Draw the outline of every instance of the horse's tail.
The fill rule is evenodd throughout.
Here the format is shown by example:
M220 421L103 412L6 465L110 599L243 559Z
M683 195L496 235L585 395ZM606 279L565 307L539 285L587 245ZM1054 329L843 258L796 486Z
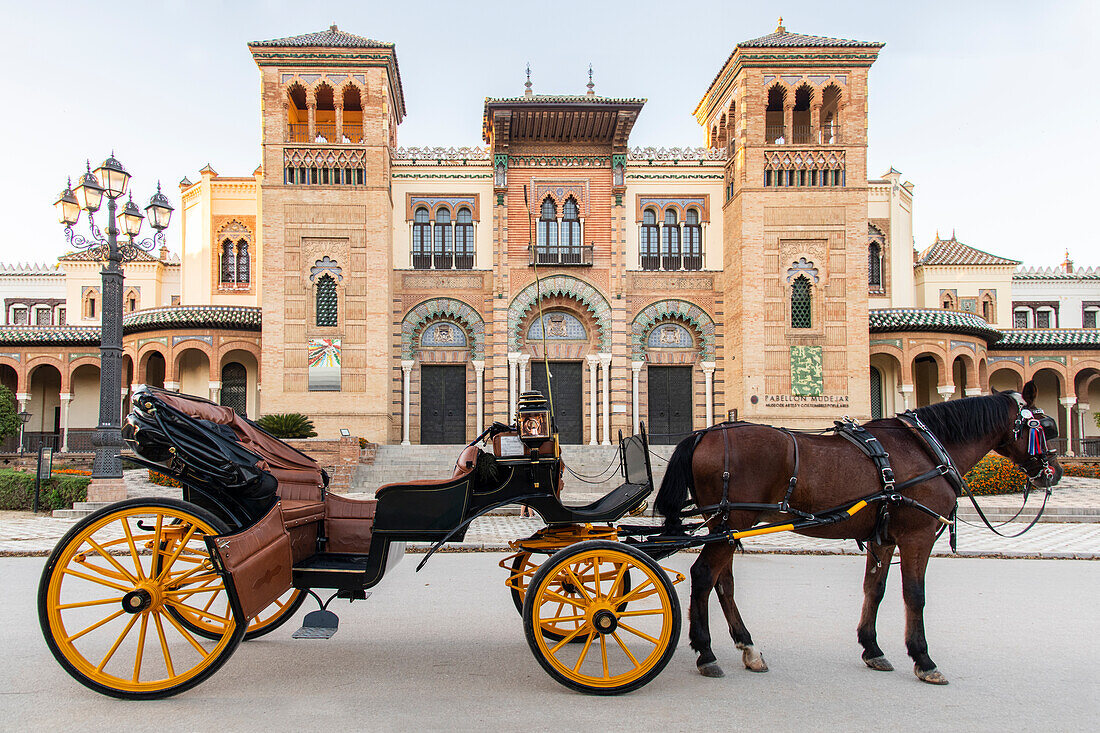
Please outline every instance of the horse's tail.
M681 524L681 511L688 503L694 492L692 461L694 450L698 442L699 435L692 434L680 442L675 449L669 461L659 490L654 503L655 510L665 517L664 526L667 533L677 530Z

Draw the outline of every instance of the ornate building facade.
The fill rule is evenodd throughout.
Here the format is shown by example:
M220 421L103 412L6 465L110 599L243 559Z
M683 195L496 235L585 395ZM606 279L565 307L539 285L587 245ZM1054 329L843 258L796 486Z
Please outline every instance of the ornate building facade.
M629 135L647 100L581 95L524 94L484 100L480 145L455 149L398 147L405 103L395 46L331 28L326 31L249 44L261 75L262 163L251 177L221 177L209 166L181 184L183 249L174 271L163 254L160 288L141 283L135 313L127 316L128 383L154 383L226 400L247 414L306 411L326 438L344 428L378 443L460 443L513 413L519 393L532 387L551 392L563 443L609 443L645 422L657 442L674 442L686 432L730 417L813 428L847 415L861 419L1038 378L1051 411L1078 439L1097 434L1086 414L1100 399L1100 342L1086 306L1079 329L1014 330L1016 263L943 239L914 259L911 216L914 188L895 170L871 180L866 171L868 75L883 44L776 32L737 44L693 111L701 129L701 148L638 148ZM36 366L56 362L59 395L72 389L66 379L97 337L87 316L96 283L75 273L66 286L67 313L81 313L79 332L54 326L0 331L0 375L30 402ZM127 265L127 283L137 285L135 265Z

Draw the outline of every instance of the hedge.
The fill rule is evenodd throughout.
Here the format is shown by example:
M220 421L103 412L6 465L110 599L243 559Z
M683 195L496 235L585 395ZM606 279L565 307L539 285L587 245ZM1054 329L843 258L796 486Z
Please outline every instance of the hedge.
M39 510L70 509L74 502L85 501L90 478L81 476L53 475L48 484L43 484L40 490ZM23 472L10 469L0 469L0 510L32 510L35 479L35 474L31 472Z

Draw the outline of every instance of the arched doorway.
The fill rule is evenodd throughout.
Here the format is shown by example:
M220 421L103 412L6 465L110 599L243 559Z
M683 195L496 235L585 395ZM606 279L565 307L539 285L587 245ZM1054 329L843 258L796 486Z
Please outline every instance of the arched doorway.
M221 371L221 381L220 404L231 408L239 415L243 417L247 416L247 369L237 361L225 363Z
M30 413L30 417L24 428L24 450L35 451L43 444L57 449L59 445L61 400L60 399L61 377L59 369L51 364L42 364L34 368L30 375L29 390L30 397L25 408Z
M210 359L203 350L194 348L187 348L180 351L176 357L176 376L175 380L179 385L179 391L184 394L194 395L205 399L210 397Z
M552 398L555 422L562 444L578 444L583 443L585 422L583 398L585 379L583 358L591 351L590 336L593 323L568 310L552 308L544 311L540 321L537 313L527 329L525 339L530 375L530 388ZM526 366L521 363L521 392L524 381L522 373ZM547 360L542 359L544 339L546 347ZM593 414L589 421L596 420Z
M100 385L100 370L97 364L82 364L71 373L69 380L69 392L73 395L68 408L66 445L69 452L89 452L94 450L92 439L99 421Z

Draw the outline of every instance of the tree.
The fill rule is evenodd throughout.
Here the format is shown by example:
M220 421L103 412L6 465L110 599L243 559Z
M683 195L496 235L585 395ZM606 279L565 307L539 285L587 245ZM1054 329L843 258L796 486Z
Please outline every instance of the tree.
M0 441L19 433L22 424L18 414L18 407L14 395L6 386L0 385Z
M286 413L284 414L273 414L265 415L256 421L259 426L275 437L284 439L291 438L308 438L317 436L313 422L305 415L298 413Z

